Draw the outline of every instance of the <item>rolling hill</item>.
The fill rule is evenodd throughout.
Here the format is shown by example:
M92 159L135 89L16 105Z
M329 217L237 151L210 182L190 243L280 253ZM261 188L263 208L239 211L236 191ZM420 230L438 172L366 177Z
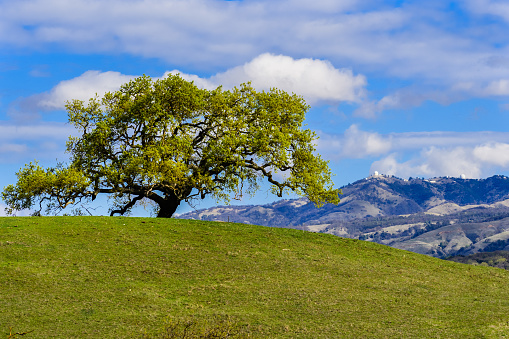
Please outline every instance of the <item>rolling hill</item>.
M485 179L437 178L426 180L418 178L406 180L391 176L373 175L342 188L342 202L338 205L327 205L318 209L305 198L290 200L284 200L261 206L223 206L182 214L180 218L190 219L238 222L277 227L289 227L317 232L328 233L351 238L373 241L399 248L439 257L463 254L470 254L488 250L503 250L509 243L509 178L502 176L495 176Z
M27 217L23 218L0 218L0 332L7 337L11 327L17 332L31 332L22 338L141 338L147 335L162 339L166 320L202 322L215 316L228 316L255 338L499 338L508 335L509 292L507 288L509 272L495 268L465 265L400 250L370 242L296 230L229 223L168 219L107 217Z

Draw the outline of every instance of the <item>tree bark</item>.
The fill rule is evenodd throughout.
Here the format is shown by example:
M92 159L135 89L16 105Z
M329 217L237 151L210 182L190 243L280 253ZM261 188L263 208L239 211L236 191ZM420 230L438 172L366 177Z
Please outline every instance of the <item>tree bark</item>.
M159 206L159 211L157 215L158 218L171 218L180 204L181 200L180 200L175 197L174 197L170 199L165 199L164 201L160 202L158 202Z

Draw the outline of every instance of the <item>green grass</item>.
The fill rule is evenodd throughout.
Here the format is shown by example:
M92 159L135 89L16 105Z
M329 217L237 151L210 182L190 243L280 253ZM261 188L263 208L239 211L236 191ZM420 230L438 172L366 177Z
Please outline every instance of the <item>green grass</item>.
M15 332L33 331L22 338L142 338L144 333L158 334L168 319L177 320L196 319L206 321L215 317L229 317L241 326L246 325L255 338L509 338L509 272L494 268L473 266L445 261L372 243L301 231L239 224L168 219L93 217L33 217L29 218L0 218L0 337L8 337L11 326Z

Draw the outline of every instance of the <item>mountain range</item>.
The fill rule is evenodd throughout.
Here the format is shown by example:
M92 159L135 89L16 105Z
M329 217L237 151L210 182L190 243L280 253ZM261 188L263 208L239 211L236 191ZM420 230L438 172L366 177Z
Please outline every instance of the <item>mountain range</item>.
M318 209L306 198L283 200L264 205L220 206L181 214L178 218L217 221L227 221L267 226L293 228L376 242L398 248L442 258L457 255L465 255L482 252L509 249L509 177L498 175L485 179L469 179L442 177L429 179L415 178L403 179L391 176L377 174L342 187L341 203L337 205L328 204Z

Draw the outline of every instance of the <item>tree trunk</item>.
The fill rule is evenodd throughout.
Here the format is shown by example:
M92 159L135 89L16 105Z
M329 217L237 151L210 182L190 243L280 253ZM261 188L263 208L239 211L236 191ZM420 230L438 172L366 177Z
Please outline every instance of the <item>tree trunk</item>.
M180 204L181 200L180 200L175 197L176 198L166 200L166 198L163 202L159 202L159 211L157 215L158 218L171 218Z

